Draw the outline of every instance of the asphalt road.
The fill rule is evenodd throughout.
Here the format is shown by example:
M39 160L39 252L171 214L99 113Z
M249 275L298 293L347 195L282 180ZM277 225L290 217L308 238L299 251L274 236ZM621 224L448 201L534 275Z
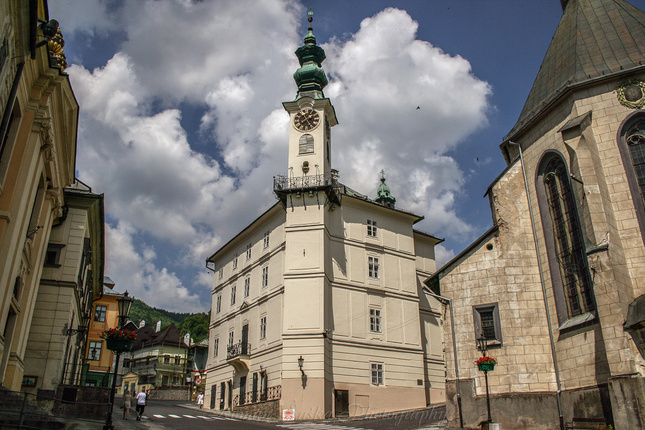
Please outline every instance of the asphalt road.
M116 429L144 430L188 429L192 430L213 429L258 430L406 430L432 428L444 428L439 424L445 417L445 407L439 406L434 408L372 417L368 419L360 419L330 420L311 422L254 421L231 416L227 416L205 409L201 410L197 409L194 403L172 401L150 400L142 421L135 421L136 414L133 410L128 421L122 419L122 410L116 408L113 417Z

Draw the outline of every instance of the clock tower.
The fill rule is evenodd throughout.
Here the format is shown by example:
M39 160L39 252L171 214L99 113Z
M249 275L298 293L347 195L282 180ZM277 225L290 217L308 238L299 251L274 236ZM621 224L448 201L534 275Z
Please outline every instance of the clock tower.
M318 187L331 182L331 128L338 123L334 109L329 99L325 98L323 91L328 82L327 78L321 64L325 58L324 50L317 43L311 25L313 12L309 12L309 25L308 32L304 39L304 44L295 51L301 67L294 73L294 78L298 86L298 92L295 100L283 103L284 108L290 115L289 153L288 160L288 178L292 185L304 185L300 188Z

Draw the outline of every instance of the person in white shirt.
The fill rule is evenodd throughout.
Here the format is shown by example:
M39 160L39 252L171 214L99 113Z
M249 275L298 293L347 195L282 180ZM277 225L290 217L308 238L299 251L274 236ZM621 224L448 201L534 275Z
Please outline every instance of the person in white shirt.
M197 401L199 409L201 409L203 408L204 400L204 394L202 393L200 393L197 398Z
M141 392L137 394L136 398L137 404L136 409L137 413L137 417L136 420L140 421L142 416L144 412L145 406L147 403L147 396L145 391L141 391Z

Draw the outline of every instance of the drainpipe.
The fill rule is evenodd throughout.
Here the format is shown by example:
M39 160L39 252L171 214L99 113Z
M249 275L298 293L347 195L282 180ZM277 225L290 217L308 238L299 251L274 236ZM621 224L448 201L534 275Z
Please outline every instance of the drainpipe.
M453 311L451 300L447 298L433 293L429 291L425 291L426 294L431 296L435 298L440 301L444 305L448 305L450 312L451 328L452 338L454 359L456 380L457 400L458 412L459 416L460 428L463 428L463 416L462 412L460 391L459 382L459 371L457 357L457 348L455 334Z
M521 145L512 141L508 141L509 144L517 145L519 151L523 176L527 198L534 242L543 297L545 308L549 336L557 388L557 402L559 418L560 430L564 430L564 421L562 409L561 394L562 393L560 379L559 370L551 322L549 307L548 306L547 295L540 256L538 248L538 243L532 208L525 168Z

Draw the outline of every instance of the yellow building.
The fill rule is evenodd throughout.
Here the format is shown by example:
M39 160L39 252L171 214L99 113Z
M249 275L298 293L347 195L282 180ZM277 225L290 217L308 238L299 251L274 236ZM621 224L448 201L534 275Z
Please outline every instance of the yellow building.
M106 278L106 284L103 289L103 293L101 297L94 301L94 307L89 327L89 330L86 342L85 357L87 365L87 371L82 385L91 386L95 386L110 387L111 385L114 356L114 352L105 348L105 340L100 338L100 333L108 329L118 327L118 307L117 300L124 295L112 290L114 285L110 279Z
M27 344L52 227L63 216L64 200L63 190L74 182L78 107L68 77L63 71L66 65L62 48L62 41L55 22L49 20L45 1L8 0L0 2L0 160L0 380L2 385L13 390L20 390L23 378ZM79 321L78 317L71 321L74 329Z

